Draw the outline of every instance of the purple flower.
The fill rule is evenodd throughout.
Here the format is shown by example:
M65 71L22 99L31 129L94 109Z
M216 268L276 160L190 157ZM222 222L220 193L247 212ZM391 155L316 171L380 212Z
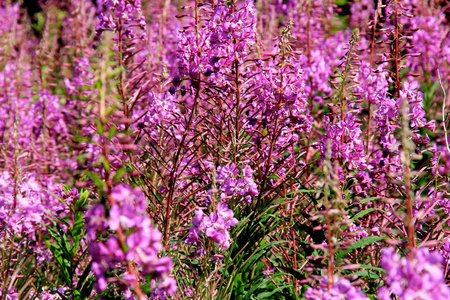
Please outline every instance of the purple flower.
M0 291L0 297L2 297L2 299L13 300L17 300L19 299L19 295L15 290L13 285L12 284L4 294L1 288Z
M229 209L227 204L223 203L217 203L216 212L212 212L209 216L205 215L200 209L195 212L195 217L192 221L193 225L190 229L187 239L185 241L186 243L200 248L201 250L203 247L201 237L203 233L223 249L229 248L230 244L230 236L228 230L232 227L238 225L238 220L232 216L234 216L233 210Z
M150 299L157 300L164 300L168 299L168 295L171 295L175 293L177 289L177 285L176 280L171 276L169 276L164 278L164 280L157 285L156 281L152 280L151 286L154 288L150 296Z
M329 154L331 159L338 159L344 165L348 165L349 169L363 170L367 169L366 156L363 145L362 136L361 137L362 132L357 118L351 113L347 113L344 120L339 119L335 122L332 122L330 118L326 116L325 119L325 135L322 136L320 146L322 157L324 160L328 154L328 145L332 146Z
M450 299L450 288L445 284L444 275L442 269L442 258L438 252L431 252L426 248L413 249L408 257L402 258L395 252L394 248L384 248L382 251L382 259L380 264L386 271L386 282L391 293L399 297L399 299ZM386 299L387 291L384 287L380 292L380 299Z
M239 178L239 171L234 164L231 164L226 166L218 166L218 172L217 181L221 184L221 188L228 196L237 195L243 196L247 203L252 196L257 196L259 192L258 193L258 188L253 178L253 170L247 163L242 170L242 178Z
M101 290L106 289L107 285L105 275L110 269L119 268L124 268L127 262L132 262L140 267L139 271L144 275L151 274L154 279L162 280L167 277L171 270L173 265L170 257L165 257L159 258L158 255L162 248L161 240L163 236L158 229L152 227L152 223L149 217L146 213L146 202L144 194L137 188L133 189L125 185L118 185L112 189L111 196L113 203L109 211L109 219L105 218L105 210L103 206L99 204L91 207L88 213L88 235L92 241L90 250L93 261L93 270L97 278L97 288ZM95 241L96 233L100 231L104 232L107 229L114 231L120 230L125 237L119 240L119 235L112 234L106 242L100 241ZM127 271L122 278L126 284L131 285L136 275L133 275ZM169 292L174 292L172 287Z
M368 300L369 298L362 293L360 289L355 288L348 280L344 278L340 278L335 275L334 279L334 283L331 289L327 289L327 276L322 277L319 284L317 286L308 288L305 295L305 300L325 300L323 299L332 300L348 299L357 300Z
M104 232L107 227L107 220L105 216L105 210L104 206L100 204L96 204L96 205L91 206L86 216L88 221L86 226L87 228L87 232L88 236L91 240L95 240L98 232Z
M146 36L145 27L146 25L145 18L142 14L141 8L141 4L139 0L102 0L101 2L104 6L106 10L101 12L98 17L99 23L96 29L96 33L100 35L103 31L110 30L116 30L120 26L125 28L124 32L126 37L131 38L137 37L142 40L145 40Z

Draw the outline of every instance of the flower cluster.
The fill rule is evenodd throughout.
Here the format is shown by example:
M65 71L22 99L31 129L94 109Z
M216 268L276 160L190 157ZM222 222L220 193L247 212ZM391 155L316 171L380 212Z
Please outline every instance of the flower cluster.
M170 122L178 119L180 114L180 110L175 101L175 96L169 93L157 94L149 93L148 98L149 98L148 105L148 111L143 118L143 126L150 128L164 125L164 123Z
M436 9L430 14L424 13L422 16L419 11L416 16L410 20L409 26L417 30L412 33L412 38L410 44L412 47L408 52L413 55L406 61L406 65L415 73L423 77L428 76L434 80L438 80L438 69L443 79L449 76L448 69L444 66L450 64L450 52L449 39L446 20L447 18L444 12L440 9Z
M256 11L252 0L246 0L244 5L235 11L228 5L224 3L216 6L209 22L210 38L209 36L211 49L213 50L212 57L223 58L214 63L213 68L218 69L224 66L230 66L235 59L240 59L245 58L248 54L247 52L249 47L256 43Z
M0 147L0 298L92 298L204 299L209 297L243 299L261 298L270 293L272 298L341 299L377 298L375 287L384 282L376 276L361 276L378 257L370 254L382 249L381 239L389 237L413 251L403 260L390 249L385 248L381 264L386 270L385 287L379 290L379 298L450 298L444 280L450 277L449 200L450 153L448 149L448 100L444 97L450 73L450 39L445 1L404 0L400 1L269 0L159 1L123 0L14 1L0 0ZM444 273L439 256L415 245L430 245L444 256ZM309 286L317 274L325 275L317 285ZM295 285L285 271L300 280ZM64 192L57 183L65 182Z
M0 297L2 297L2 299L11 300L18 300L19 298L19 294L15 291L14 286L10 286L4 293L1 288L0 291Z
M253 80L249 83L259 87L249 96L256 97L258 101L254 101L250 110L250 114L256 119L260 119L269 126L274 126L277 120L289 128L292 133L296 131L302 131L309 132L311 128L312 119L307 108L307 96L305 92L305 82L301 65L292 58L278 58L278 64L265 66L261 63L254 75Z
M110 269L123 268L125 272L122 276L125 283L132 287L134 282L140 280L138 273L143 276L149 275L153 278L164 281L172 293L176 289L174 280L167 277L172 267L172 260L168 257L159 258L158 254L162 248L161 240L162 236L158 229L152 227L152 223L146 212L146 203L144 194L138 189L133 189L124 185L120 185L113 188L111 195L112 204L107 214L104 206L100 204L91 207L88 213L88 221L87 225L88 235L92 242L90 250L93 261L92 269L97 277L97 288L104 291L107 287L107 279L106 274ZM105 241L97 240L96 236L108 230L115 232ZM139 266L139 270L134 270L129 263L133 263Z
M435 122L434 120L427 122L425 115L423 99L423 94L419 90L418 84L414 82L410 84L405 82L404 88L400 91L400 96L402 99L405 98L410 106L408 109L408 113L410 118L410 124L412 131L413 137L413 141L419 146L428 146L429 142L429 138L427 134L423 137L419 132L419 128L426 128L431 131L434 131L435 127ZM401 102L401 99L397 100Z
M442 256L437 252L431 252L426 248L413 249L408 257L402 258L395 252L394 248L386 248L382 250L382 259L380 264L386 271L386 282L388 286L381 287L378 293L379 299L386 300L391 299L390 295L393 294L401 300L412 299L450 299L450 289L445 283L444 276L442 270Z
M354 287L350 282L350 281L344 278L340 278L337 276L334 277L334 283L330 289L327 288L327 275L321 278L320 282L317 286L308 288L305 295L305 300L338 300L342 299L363 300L367 300L369 299L361 290Z
M357 98L366 102L380 106L385 101L388 96L388 88L389 84L388 77L388 73L380 67L376 69L372 69L368 62L362 61L358 71L356 75L355 80L358 84L353 85L353 93Z
M354 2L350 9L351 11L351 23L353 27L364 26L368 24L372 19L375 7L374 2L375 1L367 0L359 0Z
M98 17L100 22L96 29L97 35L107 30L117 31L120 30L124 30L125 36L131 39L137 37L136 27L141 29L138 37L145 40L145 29L146 25L145 18L142 14L141 7L141 0L102 0L101 4L105 6L106 10L101 12Z
M231 196L236 195L243 196L246 202L249 203L251 202L252 196L258 196L258 189L256 184L253 178L254 171L249 165L245 165L245 166L242 170L242 178L239 178L239 171L233 163L232 164L218 167L218 171L217 180L220 184L221 189L226 195Z
M187 244L195 246L199 248L196 254L203 255L204 253L204 246L200 236L205 235L220 246L223 249L229 249L231 240L228 230L233 226L238 225L238 220L232 216L234 216L233 210L229 209L227 204L222 202L217 204L216 211L211 213L209 216L205 215L203 211L199 209L195 212L195 217L192 221L193 226L190 229L188 237L186 240Z
M322 136L320 146L322 157L325 158L329 155L330 159L336 159L348 165L350 169L361 170L365 170L367 167L366 156L361 134L362 133L359 121L356 116L349 112L348 112L343 120L339 119L333 123L330 117L325 116L325 135Z
M93 77L94 77L92 73L89 69L89 60L86 58L81 58L76 61L73 72L73 79L64 78L64 82L67 89L69 95L76 94L74 93L86 94L82 89L83 87L92 86L93 84Z
M0 236L4 236L5 232L19 236L27 236L31 239L36 240L36 232L44 229L43 223L49 222L44 216L51 213L58 214L66 209L56 198L45 191L46 189L55 192L59 190L57 186L51 182L40 182L36 175L32 173L25 177L15 177L5 170L0 176Z
M240 63L247 55L248 48L255 43L256 33L256 12L254 6L253 1L247 0L243 6L234 10L223 1L214 7L209 22L200 32L195 32L193 29L180 31L178 57L180 74L196 80L203 74L213 80L221 82L226 80L223 76L228 73L232 72L233 62L237 59Z
M333 74L335 69L340 63L340 59L345 53L344 45L350 38L348 31L338 31L331 35L330 27L335 17L336 8L332 1L320 0L309 1L301 0L299 1L273 1L276 6L276 10L280 13L280 22L285 26L288 20L292 20L294 24L292 31L292 36L295 40L295 46L304 54L297 57L299 65L304 72L305 86L305 93L318 102L322 102L323 96L331 94L333 90L329 80Z

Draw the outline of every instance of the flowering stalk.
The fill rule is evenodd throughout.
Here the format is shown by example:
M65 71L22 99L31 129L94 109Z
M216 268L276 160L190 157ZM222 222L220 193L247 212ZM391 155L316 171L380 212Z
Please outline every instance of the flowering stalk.
M274 123L273 131L271 134L271 139L270 143L268 156L265 167L261 183L261 185L263 188L266 184L267 179L269 175L269 169L271 165L272 157L275 145L278 135L280 114L279 112L284 99L284 85L283 87L285 73L280 72L279 76L280 78L279 80L280 86L278 87L279 91L275 112L276 112ZM291 53L292 49L290 45L291 33L293 26L292 19L284 29L283 27L281 34L279 38L280 58L280 68L284 67L288 64L287 60ZM259 204L263 195L261 190L260 192L255 206L257 208Z
M373 19L373 23L371 24L372 28L371 50L370 53L370 67L371 69L375 66L373 66L375 53L374 54L375 49L376 35L376 28L378 24L378 17L381 16L382 2L382 0L377 0L377 4L376 5ZM368 154L369 148L369 143L371 130L372 106L372 101L368 100L368 117L367 121L366 142L366 151Z
M409 248L413 248L416 246L415 237L415 223L413 213L413 209L414 201L412 197L411 185L410 162L409 129L410 124L408 115L406 110L407 108L407 99L404 97L401 98L400 91L400 84L401 84L399 72L400 72L400 46L399 46L401 35L400 30L399 13L399 5L398 0L393 0L394 9L393 13L394 21L394 41L393 52L394 68L395 92L397 99L401 99L401 108L400 106L402 125L402 144L403 148L402 161L404 165L404 176L406 200L405 202L406 216L404 224L406 229Z
M348 80L349 72L352 67L352 61L354 58L354 48L357 44L359 39L359 31L360 30L356 29L352 32L352 36L349 43L349 48L346 57L345 65L344 70L341 77L342 79L338 95L340 106L340 110L341 114L340 116L342 121L345 121L347 108L347 102L345 94L345 90L347 81Z
M168 184L169 190L166 207L165 216L165 229L164 233L165 249L167 250L168 245L169 241L168 235L172 209L172 203L174 195L179 165L180 161L179 161L181 152L183 149L186 140L191 129L192 124L194 120L197 108L198 102L200 98L201 92L201 72L195 80L199 83L194 86L195 92L195 96L193 102L192 108L190 111L189 116L186 122L186 126L177 150L172 162L172 170L171 170ZM200 20L198 14L199 7L198 0L195 0L194 13L194 19L195 35L197 46L197 55L200 56L201 52L199 41L199 26Z

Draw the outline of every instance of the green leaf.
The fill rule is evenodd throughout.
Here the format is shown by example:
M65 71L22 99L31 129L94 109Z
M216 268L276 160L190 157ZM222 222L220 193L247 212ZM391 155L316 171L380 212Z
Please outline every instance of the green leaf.
M253 296L255 291L260 288L262 288L266 286L270 283L271 283L271 279L270 278L266 278L258 283L251 284L251 288L246 292L242 299L243 300L253 299L250 297Z
M307 193L314 192L318 192L321 190L316 190L302 189L298 189L300 190L292 191L286 194L289 195L299 193Z
M49 226L48 228L47 226L47 229L51 236L58 244L58 245L61 244L61 238L57 231ZM46 242L48 242L47 239Z
M57 221L58 221L66 226L70 228L70 224L65 220L51 212L51 211L44 208L44 212L45 211L50 215L44 215L44 217L45 217L51 221L54 227L59 226ZM43 224L47 227L49 228L50 227L46 224L42 223Z
M108 135L108 139L110 140L115 136L116 132L116 128L117 127L113 126L109 129Z
M105 171L110 172L110 165L108 161L105 157L106 156L101 155L98 160L102 163L105 170Z
M260 293L256 299L261 299L261 300L265 299L269 299L269 297L270 297L282 290L290 287L294 285L291 284L287 284L289 285L284 285L277 288L269 292Z
M80 196L79 199L74 202L74 205L77 207L82 208L86 204L89 194L90 193L86 190L84 190L80 192Z
M95 281L95 277L93 276L89 276L81 291L81 293L83 297L82 299L89 299L90 296L94 287Z
M281 269L287 272L292 275L298 280L303 280L307 278L302 274L295 270L291 268L280 266L276 267L280 269Z
M346 256L346 255L354 250L367 246L374 243L382 240L386 238L387 237L373 236L369 236L361 239L357 241L346 249L347 250L341 250L337 252L336 257L338 259L340 259Z
M65 201L53 193L45 189L43 189L44 191L50 194L56 198L57 198L58 202L59 201L66 206L69 206Z
M375 210L374 208L368 208L368 209L361 211L354 215L351 219L353 221L354 221L371 212Z
M115 182L121 179L123 176L126 170L126 168L124 167L122 167L118 169L115 174L113 178L114 183Z
M35 29L37 32L42 33L45 27L45 22L46 24L45 18L43 14L44 13L36 13L34 16L36 20L35 22L31 24L33 29Z
M69 273L68 269L65 267L67 267L65 263L64 266L62 269L62 275L63 279L67 286L72 286L71 275ZM66 263L66 261L63 262Z
M371 201L378 199L380 199L380 197L369 197L371 198L366 198L359 201L361 203L359 204L364 204Z
M350 276L367 277L376 279L380 279L380 276L376 273L372 271L366 270L361 270L363 271L358 271L350 274L346 276Z
M71 235L73 239L72 252L72 254L73 258L76 254L78 250L78 248L80 244L81 239L84 235L84 231L83 214L81 211L76 211L74 214L74 225L71 231Z
M272 247L279 244L286 243L286 241L282 240L278 241L276 241L266 244L263 245L254 251L252 255L244 262L244 266L241 272L244 273L258 261L259 261L261 257L267 253Z
M385 269L384 269L380 267L373 266L369 265L361 264L358 266L362 269L368 269L380 271L380 272L385 273Z
M99 189L99 190L103 190L106 186L106 183L102 180L98 174L94 172L90 172L89 175L93 180L96 185Z
M96 124L97 132L99 135L103 135L104 132L103 125L100 120L96 120L95 122Z
M341 6L343 6L347 4L348 2L348 0L336 0L336 5Z
M80 290L88 276L91 270L91 266L92 262L90 262L85 269L82 274L79 278L76 288L78 290Z

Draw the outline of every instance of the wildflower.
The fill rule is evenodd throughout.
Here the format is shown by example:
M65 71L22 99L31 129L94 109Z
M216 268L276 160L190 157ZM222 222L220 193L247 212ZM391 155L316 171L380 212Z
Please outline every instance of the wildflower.
M202 248L203 245L200 238L203 233L214 242L218 244L222 249L226 249L230 247L230 243L231 239L228 230L232 227L238 225L238 220L232 216L234 215L232 210L228 208L228 205L224 203L219 203L216 208L216 212L212 212L209 216L205 215L202 210L198 209L195 213L195 217L192 222L194 226L190 228L188 237L185 242L188 244Z
M445 284L444 275L442 269L442 256L437 252L431 252L426 248L413 249L408 257L401 258L395 251L393 247L382 249L382 259L380 264L386 271L386 282L388 286L380 290L378 295L380 299L392 299L389 297L391 293L399 297L400 300L415 299L432 299L439 300L450 299L450 288Z
M363 293L358 289L353 286L348 280L344 278L340 278L335 275L334 279L334 283L330 290L327 287L327 276L322 277L319 284L317 286L308 288L305 295L306 300L339 300L343 299L360 300L368 300L369 298Z

